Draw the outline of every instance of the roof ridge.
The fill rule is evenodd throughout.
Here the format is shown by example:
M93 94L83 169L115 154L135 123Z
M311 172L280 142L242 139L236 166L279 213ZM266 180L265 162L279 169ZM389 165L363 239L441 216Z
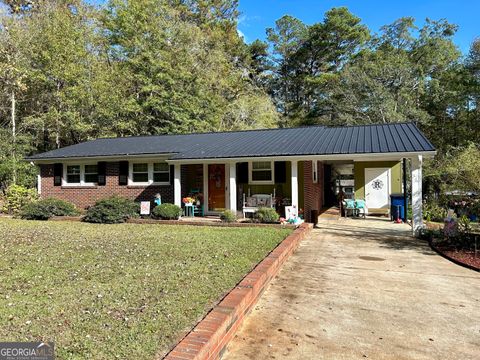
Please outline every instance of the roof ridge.
M407 124L412 124L416 126L414 121L403 121L402 122L382 123L359 124L349 125L342 125L328 126L324 126L324 127L329 129L340 128L345 128L364 127L383 126L389 126Z
M405 124L412 124L416 126L414 122L410 121L403 121L405 122L385 123L357 124L351 125L336 125L334 126L317 124L315 125L309 125L290 127L267 128L255 129L235 130L213 131L201 132L166 134L135 135L123 136L116 136L102 137L84 141L91 141L112 139L141 138L157 137L166 136L188 136L197 135L220 134L242 133L251 132L277 131L282 130L288 130L310 128L323 128L327 129L348 128L362 127L383 126L389 126Z
M257 129L231 130L218 131L196 132L189 133L161 134L139 135L117 136L102 137L86 141L102 140L105 139L133 138L146 138L150 137L171 136L188 136L195 135L218 134L245 133L248 132L260 132L269 131L288 130L309 128L330 128L327 126L319 124L315 125L309 125L290 127L265 128Z

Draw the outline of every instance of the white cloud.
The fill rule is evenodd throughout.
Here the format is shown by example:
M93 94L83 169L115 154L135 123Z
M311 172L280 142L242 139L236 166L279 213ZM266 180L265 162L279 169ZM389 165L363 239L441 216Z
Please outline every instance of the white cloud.
M237 27L237 32L240 37L245 41L243 42L248 42L248 40L244 33L239 29Z

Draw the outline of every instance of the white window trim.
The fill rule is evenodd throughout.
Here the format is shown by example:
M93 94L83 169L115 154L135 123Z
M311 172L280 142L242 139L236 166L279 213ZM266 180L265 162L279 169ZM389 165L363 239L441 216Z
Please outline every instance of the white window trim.
M98 166L96 162L92 163L63 163L63 169L62 186L65 187L74 186L72 187L81 186L97 186L97 182L85 182L85 166L88 165L96 165ZM80 182L78 183L71 183L67 182L67 167L70 166L80 166ZM97 169L97 176L98 174L98 167Z
M252 179L253 167L253 163L256 162L269 162L267 161L262 161L258 160L260 161L250 161L248 164L249 170L249 185L270 185L274 184L275 180L274 165L274 161L269 161L271 164L271 180L259 181L261 180L254 180Z
M312 163L312 182L314 183L318 183L318 162L315 160L313 160Z
M167 182L154 182L153 179L154 170L154 165L152 164L156 163L165 162L162 160L159 160L155 161L139 161L129 162L129 166L128 185L131 186L145 186L156 185L161 186L170 185L171 176L172 176L170 169L170 164L168 170L169 176L169 181ZM133 179L133 164L145 164L145 162L148 166L148 181L146 182L134 182Z

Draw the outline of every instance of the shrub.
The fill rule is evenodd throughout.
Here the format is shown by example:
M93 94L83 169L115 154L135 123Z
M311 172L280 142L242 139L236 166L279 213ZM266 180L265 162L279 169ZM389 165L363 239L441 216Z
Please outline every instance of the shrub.
M20 217L23 219L34 220L47 220L53 216L74 216L79 214L79 212L74 205L66 201L58 199L52 198L45 199L29 203L23 207L20 213Z
M37 199L37 194L35 189L30 189L22 186L16 185L12 185L7 188L5 196L5 201L3 207L3 211L9 214L17 215L21 212L22 207L36 199Z
M440 205L435 202L429 203L427 202L424 206L423 212L424 216L424 217L427 221L442 222L443 222L445 218L447 215L447 211L446 209L441 207Z
M236 221L237 217L236 213L230 210L225 210L220 214L220 218L222 222L228 223L232 223Z
M263 223L275 223L279 221L279 215L276 211L276 210L272 208L263 207L258 209L258 210L255 214L255 219L260 222Z
M168 203L164 203L154 208L152 212L153 217L157 218L161 218L167 220L178 220L182 213L182 211L181 207L177 206L178 205Z
M422 228L424 229L420 229L419 236L419 238L424 240L431 241L435 239L442 239L444 235L443 236L443 231L439 229L432 229Z
M131 200L113 195L112 197L100 200L87 210L86 214L83 220L87 222L96 223L102 223L109 224L125 222L128 218L137 217L139 213L139 204Z

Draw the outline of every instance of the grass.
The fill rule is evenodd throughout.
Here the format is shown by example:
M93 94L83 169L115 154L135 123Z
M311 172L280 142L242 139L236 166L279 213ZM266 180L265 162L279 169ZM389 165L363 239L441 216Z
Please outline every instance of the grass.
M57 359L147 359L163 355L182 333L193 326L208 310L219 299L292 231L288 229L272 228L228 228L125 224L115 225L100 225L70 222L42 222L0 219L0 338L4 341L32 341L36 340L55 341Z

